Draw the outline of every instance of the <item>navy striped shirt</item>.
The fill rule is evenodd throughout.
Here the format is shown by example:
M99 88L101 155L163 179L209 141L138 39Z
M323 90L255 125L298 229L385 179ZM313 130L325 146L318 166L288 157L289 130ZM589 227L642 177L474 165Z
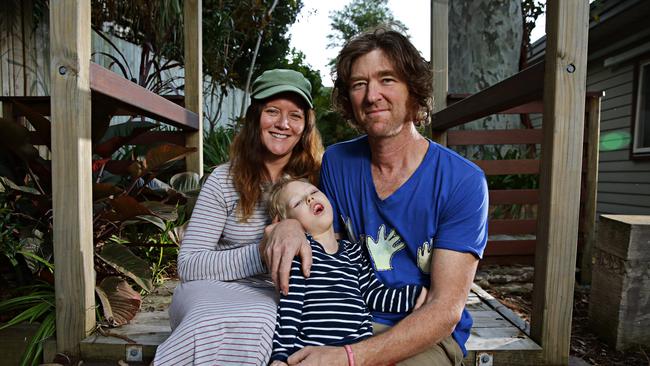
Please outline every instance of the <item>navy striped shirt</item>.
M339 241L338 251L333 254L326 253L321 245L308 235L312 250L313 262L309 278L305 279L302 274L300 261L296 258L292 263L288 295L281 297L278 308L272 355L271 360L286 361L289 356L305 346L340 345L356 343L372 335L372 318L370 311L405 313L411 311L423 287L416 285L410 285L397 289L387 288L375 277L374 272L359 245L345 240Z

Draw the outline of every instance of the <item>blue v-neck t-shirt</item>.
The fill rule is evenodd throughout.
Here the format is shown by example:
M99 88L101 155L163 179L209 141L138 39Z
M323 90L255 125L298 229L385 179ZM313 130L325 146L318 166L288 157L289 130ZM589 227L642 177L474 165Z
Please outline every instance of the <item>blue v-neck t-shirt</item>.
M428 149L421 163L408 180L389 196L384 199L379 199L372 179L370 149L366 135L353 140L333 145L328 148L323 158L321 174L321 188L331 202L334 210L334 228L336 232L347 235L348 239L361 243L373 266L379 279L388 286L397 288L407 285L418 285L429 286L432 249L443 249L472 254L481 259L487 240L488 191L484 173L475 165L451 150L430 141ZM465 345L473 322L466 308L452 335L466 354ZM373 321L392 326L408 314L373 312Z

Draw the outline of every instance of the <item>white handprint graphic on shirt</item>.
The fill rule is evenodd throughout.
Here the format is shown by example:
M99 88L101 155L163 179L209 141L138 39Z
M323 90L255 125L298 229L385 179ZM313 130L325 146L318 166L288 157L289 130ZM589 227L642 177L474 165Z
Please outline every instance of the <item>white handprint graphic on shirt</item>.
M430 273L431 269L432 245L430 242L425 242L417 249L417 263L420 270L424 273Z
M392 270L391 261L394 254L405 247L405 245L402 241L401 237L392 229L387 237L385 234L386 229L384 225L380 225L376 242L370 235L366 236L366 244L371 257L377 271L381 271Z

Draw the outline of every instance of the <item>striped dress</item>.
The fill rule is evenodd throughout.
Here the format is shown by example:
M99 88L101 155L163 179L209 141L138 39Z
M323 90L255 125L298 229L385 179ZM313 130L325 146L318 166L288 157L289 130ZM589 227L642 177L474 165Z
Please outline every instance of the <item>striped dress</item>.
M369 311L376 311L396 313L406 313L412 310L422 288L418 285L408 285L398 289L385 287L375 276L374 271L358 245L345 240L339 241L338 252L329 255L321 245L308 235L312 250L313 261L309 279L302 275L300 260L294 259L292 264L289 293L281 298L279 304L273 346L272 360L286 361L289 356L305 346L338 345L352 344L372 336L372 317Z
M276 316L277 296L272 284L264 274L266 270L262 262L258 248L265 227L269 222L265 205L261 203L256 206L253 214L246 223L238 222L235 211L239 198L229 174L229 163L216 168L208 178L202 188L182 242L178 258L178 273L182 283L175 289L169 312L172 332L169 338L158 347L154 361L155 366L170 365L267 365L272 347L272 339Z

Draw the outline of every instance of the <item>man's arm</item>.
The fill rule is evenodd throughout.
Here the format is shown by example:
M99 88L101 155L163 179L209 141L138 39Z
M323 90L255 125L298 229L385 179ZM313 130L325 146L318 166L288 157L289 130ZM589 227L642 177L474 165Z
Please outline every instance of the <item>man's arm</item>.
M288 294L289 288L289 279L292 261L296 255L300 257L302 271L305 277L309 277L312 260L312 251L301 224L296 219L286 219L276 223L272 224L265 228L264 236L259 248L276 287L284 294Z
M451 334L460 319L478 264L478 259L472 254L440 249L435 249L432 255L431 270L431 284L426 303L387 331L356 344L352 345L356 365L381 365L392 364L408 358L426 350ZM289 364L312 365L325 364L346 366L347 362L346 351L341 347L307 347L289 358Z

